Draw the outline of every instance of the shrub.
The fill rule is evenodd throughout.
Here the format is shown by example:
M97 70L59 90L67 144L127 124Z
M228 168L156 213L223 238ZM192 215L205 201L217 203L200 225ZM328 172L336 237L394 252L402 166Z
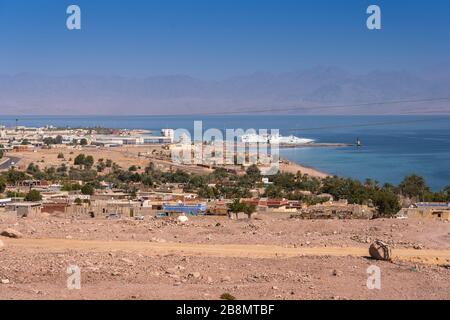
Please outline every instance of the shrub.
M220 297L220 299L225 300L236 300L236 298L232 295L229 293L223 293Z
M42 200L42 197L39 191L35 190L31 190L28 194L27 193L24 200L30 202L37 202Z

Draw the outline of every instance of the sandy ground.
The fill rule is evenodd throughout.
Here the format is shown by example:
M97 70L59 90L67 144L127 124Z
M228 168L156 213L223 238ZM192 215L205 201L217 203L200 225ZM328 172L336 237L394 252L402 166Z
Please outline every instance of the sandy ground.
M200 174L210 173L212 170L205 168L192 165L178 165L168 160L164 160L151 153L156 150L156 155L162 150L160 146L140 146L138 147L94 148L65 148L39 149L34 152L31 151L10 153L10 156L21 158L18 164L19 169L25 170L30 163L36 164L43 168L50 166L61 166L64 162L68 167L73 166L73 161L78 154L92 155L96 163L100 159L110 159L121 167L126 169L133 165L141 167L141 171L152 161L163 169L175 169L179 168L189 172ZM302 174L306 174L313 177L324 178L329 175L314 168L307 167L290 161L284 160L280 165L280 171L285 172L289 172L295 174L300 171ZM58 159L58 153L63 153L65 159ZM234 169L240 169L238 166Z
M78 221L52 217L18 220L0 214L0 229L13 228L24 235L19 239L0 237L3 245L0 249L0 278L4 283L0 283L0 299L218 299L222 293L229 292L238 299L450 299L450 223L434 221L380 219L371 221L335 221L331 220L311 221L294 220L284 216L261 215L256 219L229 220L223 217L205 217L193 218L183 225L171 220L158 220L147 217L144 221L122 220L109 221L96 219ZM369 243L374 239L381 239L392 245L394 258L392 263L373 260L367 257ZM68 265L78 265L81 271L81 290L67 290ZM381 290L367 288L367 267L377 265L381 271Z
M326 178L329 174L318 170L314 168L307 167L290 161L285 160L283 161L285 162L280 165L280 171L283 172L287 172L295 174L300 171L302 174L306 174L312 177L322 178Z
M66 147L47 149L36 149L36 152L31 151L10 153L10 155L21 158L19 165L23 168L25 168L31 163L36 164L43 168L47 166L59 166L64 163L68 166L73 166L73 162L78 154L92 155L96 163L100 158L105 160L109 159L126 169L133 165L140 166L144 168L148 165L149 159L144 156L139 157L139 153L145 154L148 152L150 153L154 150L160 151L162 147L148 147L128 147L106 148L66 148ZM64 155L64 159L58 159L58 154L61 153Z

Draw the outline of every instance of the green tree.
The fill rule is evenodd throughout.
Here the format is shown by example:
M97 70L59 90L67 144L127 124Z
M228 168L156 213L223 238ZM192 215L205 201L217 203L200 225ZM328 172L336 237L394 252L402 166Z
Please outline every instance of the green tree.
M268 185L265 190L265 192L264 196L268 198L277 199L285 198L283 190L280 186L272 185Z
M257 210L256 209L256 206L253 204L244 204L243 208L243 212L247 215L250 220L252 216Z
M51 144L55 144L55 140L51 137L47 137L43 139L43 143L48 146L53 145Z
M81 193L84 195L90 195L90 196L94 195L95 191L95 188L90 184L85 184L81 189Z
M80 145L82 146L86 146L88 143L87 139L83 138L80 140Z
M28 202L37 202L42 200L42 196L39 191L35 190L31 190L31 191L27 193L24 200Z
M399 187L401 194L410 198L414 198L423 199L424 196L426 192L429 192L429 189L423 177L416 175L411 175L406 177L405 177L403 181L400 183Z
M25 173L20 171L16 171L15 169L9 169L5 176L6 179L9 184L11 184L15 185L19 182L26 180L28 178L26 174Z
M89 155L90 156L86 156L84 160L84 164L88 169L92 168L92 167L94 164L94 159L93 157Z
M228 204L228 208L230 212L235 214L236 216L237 219L240 212L243 212L244 208L243 204L240 201L240 199L234 199L234 201L232 203Z
M63 142L63 137L60 135L59 135L54 139L54 143L57 144L62 144Z
M398 213L401 207L398 196L394 193L388 190L381 189L383 190L376 190L372 196L372 200L374 205L378 210L379 214L384 217L391 217Z
M30 163L27 168L26 172L31 175L33 175L39 172L40 172L39 166L34 164L35 163Z
M85 164L85 160L86 156L83 154L79 154L79 155L75 157L74 161L74 165L80 165L80 166Z
M252 165L248 167L246 171L246 175L253 183L257 182L261 180L261 172L257 166L258 165L253 164Z
M5 191L7 185L6 180L2 177L0 175L0 193L6 192Z

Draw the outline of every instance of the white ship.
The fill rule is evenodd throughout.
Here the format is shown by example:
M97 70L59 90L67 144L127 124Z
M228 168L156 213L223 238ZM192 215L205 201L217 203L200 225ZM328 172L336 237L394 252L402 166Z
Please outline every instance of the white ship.
M270 144L291 145L300 145L313 143L314 141L313 139L301 138L292 135L288 136L282 136L278 134L270 135L272 134L265 134L261 135L255 134L246 134L241 137L241 142L246 143L266 143Z

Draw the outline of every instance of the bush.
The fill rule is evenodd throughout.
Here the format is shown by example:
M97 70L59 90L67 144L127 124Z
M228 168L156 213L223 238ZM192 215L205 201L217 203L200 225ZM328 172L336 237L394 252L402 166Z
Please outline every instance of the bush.
M74 160L74 165L84 165L85 159L86 158L84 154L79 154Z
M57 157L59 159L64 159L64 154L63 153L59 153Z
M223 293L220 297L220 299L225 300L236 300L236 298L232 295L229 293Z
M24 200L28 202L37 202L42 200L42 196L39 191L35 190L32 190L26 195Z
M95 188L90 184L85 184L81 189L81 193L84 195L88 195L92 196L95 192Z
M6 180L2 177L0 177L0 193L3 193L5 191L6 187Z

